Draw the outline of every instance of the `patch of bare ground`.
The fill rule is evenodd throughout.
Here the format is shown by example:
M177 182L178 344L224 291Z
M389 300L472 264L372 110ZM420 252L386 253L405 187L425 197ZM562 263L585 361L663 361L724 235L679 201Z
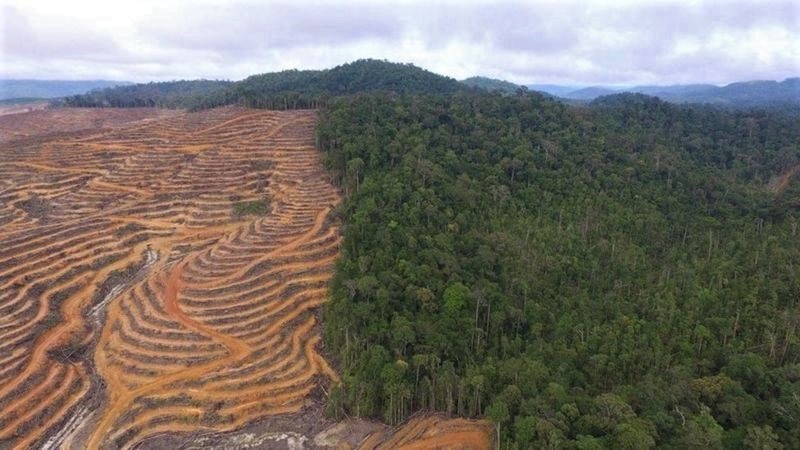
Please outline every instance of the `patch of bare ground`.
M443 415L433 414L424 414L413 417L405 423L392 429L385 429L374 432L358 445L358 450L386 450L393 449L416 450L438 449L447 450L488 450L492 446L490 425L486 421L455 418L447 418Z
M12 114L20 114L48 108L49 102L48 100L32 100L32 101L21 103L0 105L0 116Z
M0 108L0 143L13 141L22 138L80 131L92 131L115 128L133 122L146 119L157 119L180 114L180 111L150 108L46 108L47 104L36 103L31 104L8 106Z
M800 171L800 165L796 165L777 176L770 182L768 187L771 192L775 194L781 194L788 189L791 184L791 182L794 178Z

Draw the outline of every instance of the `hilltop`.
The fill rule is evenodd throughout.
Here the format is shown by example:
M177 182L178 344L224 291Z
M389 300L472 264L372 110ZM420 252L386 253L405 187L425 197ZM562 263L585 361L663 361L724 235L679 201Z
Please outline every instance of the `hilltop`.
M231 81L209 80L180 80L165 82L155 82L107 88L94 90L85 94L66 97L63 101L66 106L81 107L151 107L184 108L195 103L200 99L214 94L232 85Z

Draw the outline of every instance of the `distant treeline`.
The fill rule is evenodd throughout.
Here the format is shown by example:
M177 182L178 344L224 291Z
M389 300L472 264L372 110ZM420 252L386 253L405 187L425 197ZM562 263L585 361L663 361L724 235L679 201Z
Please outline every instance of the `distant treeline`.
M468 89L456 80L441 76L409 64L401 64L375 60L360 60L326 70L291 70L252 76L237 82L200 80L141 84L94 91L87 94L68 97L63 101L67 106L84 107L130 107L153 106L194 110L234 104L249 107L279 109L316 108L326 103L330 97L373 91L389 91L399 94L449 94Z
M231 86L233 82L216 80L183 80L167 82L156 82L123 86L94 90L86 94L65 97L61 102L55 103L73 107L152 107L175 108L190 108L202 104L205 98L215 95Z

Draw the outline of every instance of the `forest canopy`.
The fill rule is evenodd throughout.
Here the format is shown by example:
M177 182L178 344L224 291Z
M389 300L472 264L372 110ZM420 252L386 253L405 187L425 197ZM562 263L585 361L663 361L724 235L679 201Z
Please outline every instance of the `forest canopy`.
M502 448L800 448L800 364L797 214L798 188L775 189L777 177L797 166L800 125L795 120L770 112L727 112L701 107L677 107L647 96L629 94L602 98L588 107L572 108L535 94L510 95L469 93L453 95L404 96L373 94L331 100L319 115L318 138L325 162L347 195L340 214L344 222L344 243L325 316L326 342L339 361L344 383L330 395L329 409L333 415L377 416L396 424L418 410L435 410L468 416L485 416L495 423Z

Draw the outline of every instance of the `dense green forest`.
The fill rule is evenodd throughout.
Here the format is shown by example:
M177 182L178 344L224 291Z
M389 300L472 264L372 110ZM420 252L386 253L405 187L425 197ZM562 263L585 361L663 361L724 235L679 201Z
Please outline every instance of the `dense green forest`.
M375 91L389 91L400 94L409 94L454 93L465 88L455 80L433 73L410 64L402 64L376 60L360 60L325 70L315 71L311 70L301 71L295 70L252 76L237 83L225 93L228 97L216 103L225 104L237 103L244 106L286 109L316 107L325 104L329 97Z
M727 112L701 107L680 107L635 94L604 97L585 107L570 107L535 94L508 95L471 93L448 95L405 96L372 94L331 99L320 113L317 138L326 164L347 195L339 213L344 223L344 241L324 319L327 346L338 361L344 383L330 394L329 408L332 415L377 416L396 424L418 410L438 410L466 416L485 416L495 422L501 448L744 448L751 449L800 448L800 296L797 188L775 189L777 176L799 164L800 121L769 112Z

